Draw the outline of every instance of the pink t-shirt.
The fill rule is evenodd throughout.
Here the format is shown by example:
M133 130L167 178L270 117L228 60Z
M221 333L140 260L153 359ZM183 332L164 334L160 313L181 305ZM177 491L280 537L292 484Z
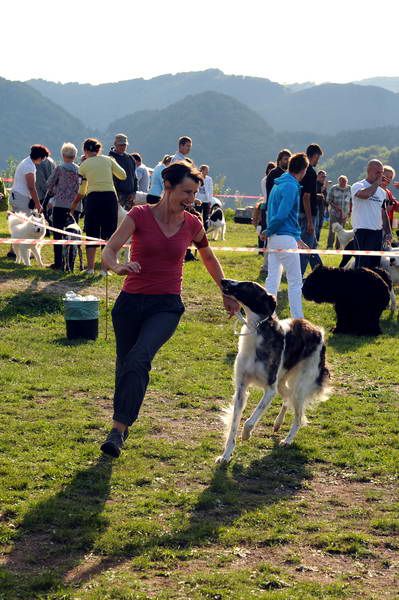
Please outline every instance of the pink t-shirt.
M184 213L185 220L178 231L171 237L165 236L155 218L153 211L149 205L134 206L127 215L134 220L135 226L130 252L131 261L137 261L141 266L141 273L131 273L126 277L123 287L123 291L134 294L180 294L181 290L183 266L186 249L201 230L202 224L197 217L187 212Z

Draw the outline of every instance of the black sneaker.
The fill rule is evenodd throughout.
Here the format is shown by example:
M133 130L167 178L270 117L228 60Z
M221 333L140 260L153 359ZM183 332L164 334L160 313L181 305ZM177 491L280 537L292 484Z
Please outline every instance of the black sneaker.
M123 446L126 432L122 433L118 429L113 428L108 435L106 440L100 447L102 452L112 457L117 458L120 456L121 450Z

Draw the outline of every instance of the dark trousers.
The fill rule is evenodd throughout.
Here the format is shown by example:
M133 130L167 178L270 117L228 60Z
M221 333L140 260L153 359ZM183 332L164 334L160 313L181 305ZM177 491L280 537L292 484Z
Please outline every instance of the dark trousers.
M64 229L66 222L67 217L71 209L59 207L54 207L52 214L52 221L53 227L60 229ZM63 246L59 245L54 245L54 263L56 268L60 270L63 266L63 262L62 258L63 254ZM54 240L58 240L63 237L61 233L53 232L53 236ZM77 223L79 220L80 212L76 211L74 213L74 217Z
M211 206L209 202L202 202L201 206L201 210L204 227L205 231L207 231L209 226L209 220L210 206Z
M383 234L382 230L358 229L355 232L355 238L354 238L356 249L361 250L381 250L382 246ZM379 267L381 258L378 256L355 256L355 268L366 267L368 268Z
M317 248L317 242L316 235L318 218L318 214L312 216L314 230L314 234L309 234L307 230L307 220L305 214L299 213L299 223L301 231L301 237L302 241L306 243L309 248L313 249ZM303 276L309 263L312 269L322 264L321 257L317 254L300 254L301 270Z
M157 352L174 333L184 311L184 307L180 296L170 294L160 295L130 294L122 291L118 297L112 311L112 317L116 340L116 368L115 379L114 412L113 419L129 426L136 420L147 389L152 360Z

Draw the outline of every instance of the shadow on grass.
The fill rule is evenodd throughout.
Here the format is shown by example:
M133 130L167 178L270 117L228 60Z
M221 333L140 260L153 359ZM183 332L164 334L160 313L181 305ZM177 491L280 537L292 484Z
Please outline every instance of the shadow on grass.
M89 552L98 536L105 530L108 524L102 514L104 506L110 492L110 481L112 469L112 460L101 457L92 466L78 471L70 483L65 486L58 494L39 503L28 512L19 527L19 532L13 548L6 561L5 568L0 569L0 587L4 590L10 589L10 595L6 598L37 598L34 592L53 591L58 589L66 573L81 562L85 554Z
M328 340L328 345L334 348L336 352L344 354L349 352L353 352L365 345L370 345L381 336L359 336L343 334L336 334L332 333ZM399 332L399 325L395 320L395 318L389 318L387 319L381 319L380 322L383 337L387 336L392 338L397 336Z
M232 469L215 468L209 485L200 495L187 520L182 515L182 521L188 523L175 531L163 535L145 536L131 532L130 540L119 548L117 552L102 558L93 565L80 570L71 582L75 584L87 581L92 577L133 558L143 556L159 549L170 551L208 546L212 543L220 543L222 534L226 534L226 528L233 527L236 520L247 512L269 506L296 495L301 488L304 480L309 479L311 475L307 465L308 455L297 447L283 448L275 446L270 453L261 459L254 461L246 468L239 464L235 464ZM257 544L266 547L284 543L288 541L287 537L278 533L272 534L265 533L264 539Z

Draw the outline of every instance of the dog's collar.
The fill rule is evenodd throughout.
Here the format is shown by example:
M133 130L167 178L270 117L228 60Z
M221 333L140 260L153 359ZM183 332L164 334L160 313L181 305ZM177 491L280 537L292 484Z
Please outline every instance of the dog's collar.
M260 326L271 318L271 314L263 319L259 320L254 323L250 323L245 318L239 310L235 315L237 319L237 323L240 322L247 327L249 333L238 333L236 330L236 326L234 330L235 335L241 336L252 335L256 335Z

